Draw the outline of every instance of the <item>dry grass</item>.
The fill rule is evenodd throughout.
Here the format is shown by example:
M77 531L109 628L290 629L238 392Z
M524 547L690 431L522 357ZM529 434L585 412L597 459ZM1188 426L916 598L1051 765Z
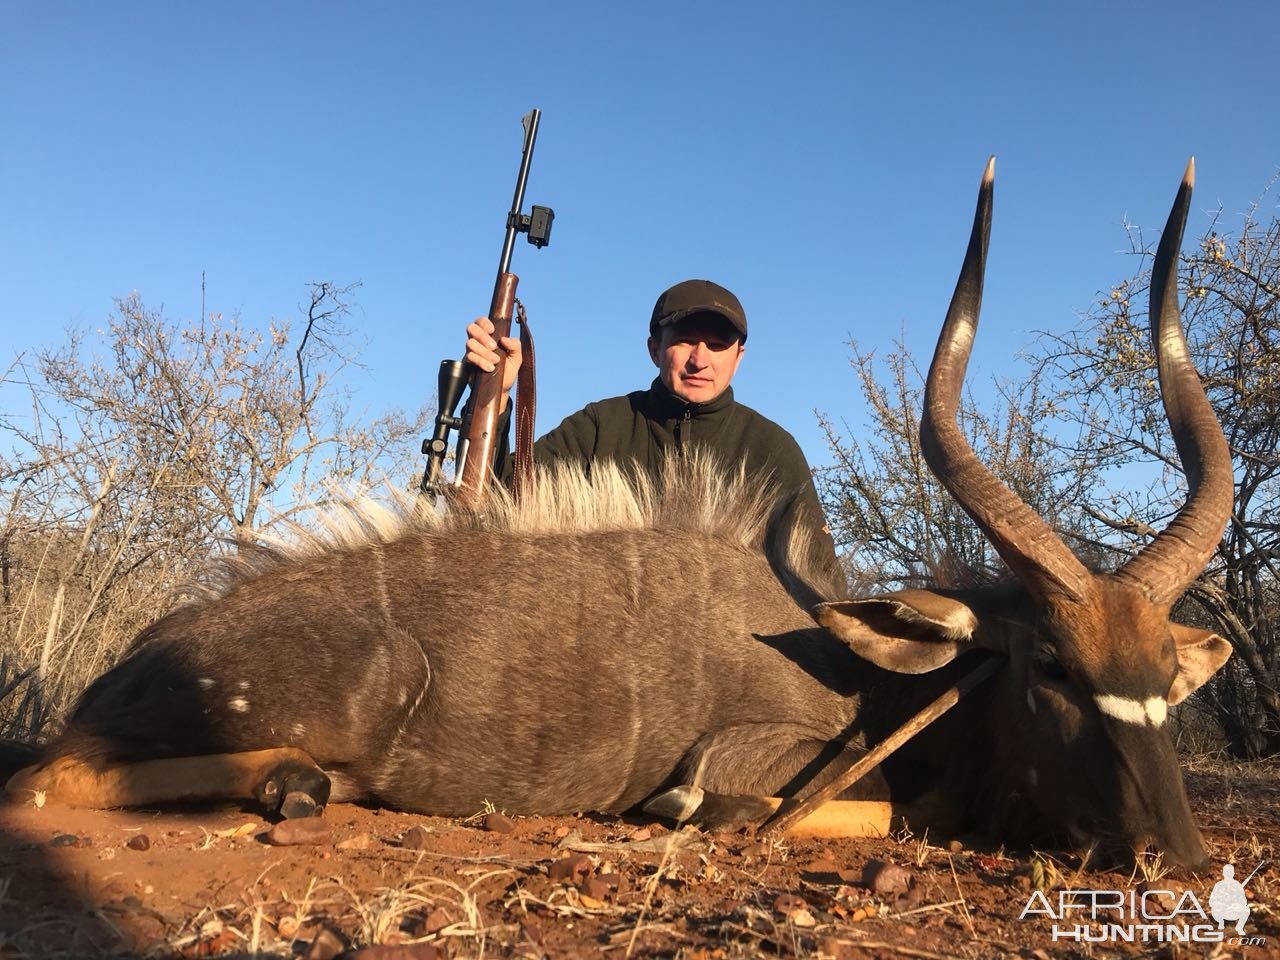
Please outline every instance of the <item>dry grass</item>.
M32 744L50 734L89 682L118 659L140 629L164 613L179 577L178 571L164 568L157 556L124 569L126 559L119 550L101 550L90 526L76 535L69 532L35 533L10 538L9 550L13 561L10 577L10 602L3 611L3 644L0 648L0 738Z

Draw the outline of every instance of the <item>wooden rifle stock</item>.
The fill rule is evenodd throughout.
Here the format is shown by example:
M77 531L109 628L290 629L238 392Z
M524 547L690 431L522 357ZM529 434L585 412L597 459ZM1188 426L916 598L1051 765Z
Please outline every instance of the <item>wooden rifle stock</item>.
M503 392L504 360L490 373L474 368L471 386L470 412L462 437L466 444L466 455L456 497L460 504L471 509L478 509L484 499L486 487L491 475L494 456L498 442L497 427ZM510 272L502 272L496 283L488 317L493 324L495 341L510 335L518 277Z

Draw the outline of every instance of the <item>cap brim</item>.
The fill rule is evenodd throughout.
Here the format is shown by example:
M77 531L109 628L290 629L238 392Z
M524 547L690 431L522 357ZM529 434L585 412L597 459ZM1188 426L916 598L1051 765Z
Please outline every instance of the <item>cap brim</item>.
M677 323L692 316L700 314L711 314L726 320L741 336L746 337L745 326L741 320L716 305L708 304L684 308L668 315L659 320L657 326L662 327Z

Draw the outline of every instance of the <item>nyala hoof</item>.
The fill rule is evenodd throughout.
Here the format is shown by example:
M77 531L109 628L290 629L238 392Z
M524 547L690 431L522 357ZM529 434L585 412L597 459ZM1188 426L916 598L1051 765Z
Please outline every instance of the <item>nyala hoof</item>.
M716 794L694 786L680 785L656 795L644 804L642 808L646 813L679 823L688 823L708 831L723 831L758 825L770 817L777 808L777 801L770 798Z
M642 808L645 813L664 819L677 822L686 822L696 813L704 802L705 792L697 786L681 785L669 789L653 796L643 804Z
M319 816L322 812L330 794L331 785L329 777L319 768L296 761L287 761L270 769L254 790L255 798L269 811L276 811L285 819Z
M284 819L297 819L318 816L323 813L323 805L308 793L301 790L294 790L287 793L280 805L279 812Z

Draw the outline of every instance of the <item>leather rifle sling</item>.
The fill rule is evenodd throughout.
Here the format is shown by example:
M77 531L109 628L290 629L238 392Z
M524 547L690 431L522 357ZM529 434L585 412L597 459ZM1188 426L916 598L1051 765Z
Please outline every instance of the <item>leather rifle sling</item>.
M515 301L523 361L517 376L515 419L515 455L512 488L517 499L532 491L534 462L533 447L536 410L536 379L534 342L523 305L517 297Z

